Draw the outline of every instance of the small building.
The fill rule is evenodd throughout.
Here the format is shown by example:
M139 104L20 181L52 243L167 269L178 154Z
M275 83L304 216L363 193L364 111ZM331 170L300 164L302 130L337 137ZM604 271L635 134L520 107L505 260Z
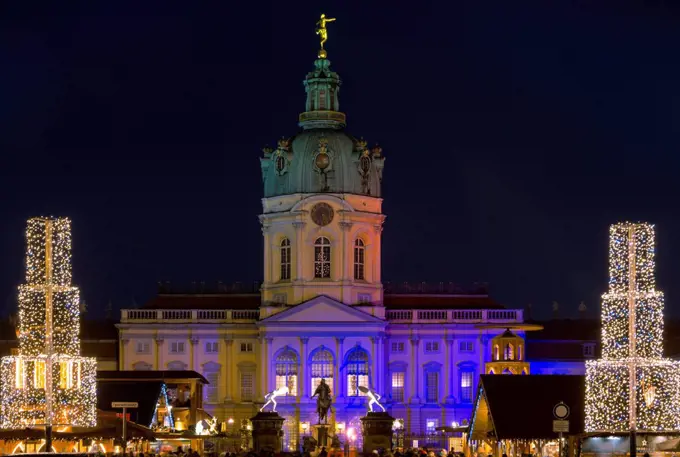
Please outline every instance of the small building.
M568 375L516 376L481 375L468 437L468 448L473 455L492 455L496 457L506 454L511 457L521 457L524 453L545 456L558 456L559 452L558 433L553 431L553 407L562 402L570 408L569 420L569 431L564 434L564 444L568 446L568 455L572 456L579 436L583 435L584 425L583 409L585 394L585 381L583 376Z
M509 328L503 333L498 335L491 340L492 355L491 360L485 364L485 370L486 374L515 374L528 375L530 372L530 366L526 359L525 350L525 342L523 338L515 334Z

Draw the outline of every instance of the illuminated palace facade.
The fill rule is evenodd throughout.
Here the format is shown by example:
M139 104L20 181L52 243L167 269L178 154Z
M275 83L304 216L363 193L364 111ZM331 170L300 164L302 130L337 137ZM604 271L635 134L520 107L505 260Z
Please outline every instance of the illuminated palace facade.
M220 290L164 291L140 309L123 310L119 325L121 370L196 370L211 383L204 389L203 407L223 421L233 418L234 428L257 413L266 393L287 384L290 395L277 398L288 446L295 446L316 420L314 399L309 398L322 378L331 386L334 401L332 421L339 436L353 429L360 434L360 418L366 414L367 402L358 386L369 386L381 395L389 413L402 421L406 435L425 436L436 428L469 419L479 376L492 357L491 339L511 327L521 337L522 310L505 309L489 298L484 290L463 291L446 284L400 291L384 287L381 278L381 240L385 216L382 211L381 184L384 163L383 150L345 133L345 115L339 108L340 79L326 58L318 58L305 80L306 109L299 117L300 131L293 137L279 141L276 149L265 148L260 160L264 187L263 210L260 219L264 241L263 280L251 293L222 286ZM510 352L523 358L523 347Z

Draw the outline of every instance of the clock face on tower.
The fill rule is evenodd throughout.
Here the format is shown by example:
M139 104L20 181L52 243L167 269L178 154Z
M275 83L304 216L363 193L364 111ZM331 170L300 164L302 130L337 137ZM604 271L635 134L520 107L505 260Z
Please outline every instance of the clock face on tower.
M331 206L326 203L319 203L314 205L311 211L311 218L313 222L319 226L325 226L331 223L334 217L334 211Z

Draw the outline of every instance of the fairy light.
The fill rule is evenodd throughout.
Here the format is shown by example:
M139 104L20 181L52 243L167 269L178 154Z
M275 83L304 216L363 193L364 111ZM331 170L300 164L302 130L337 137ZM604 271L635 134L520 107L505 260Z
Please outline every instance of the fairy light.
M639 223L620 223L610 227L609 290L603 295L602 312L602 360L586 361L586 384L585 427L587 432L640 430L645 431L670 431L680 429L680 400L677 393L680 389L680 363L663 358L663 293L656 290L654 253L654 225Z
M36 425L55 425L59 424L88 427L96 425L96 359L80 357L79 330L80 326L79 289L71 285L72 278L71 261L71 224L68 218L33 218L28 221L26 235L26 284L19 287L19 323L18 328L20 356L3 357L0 361L0 408L2 428L19 428Z

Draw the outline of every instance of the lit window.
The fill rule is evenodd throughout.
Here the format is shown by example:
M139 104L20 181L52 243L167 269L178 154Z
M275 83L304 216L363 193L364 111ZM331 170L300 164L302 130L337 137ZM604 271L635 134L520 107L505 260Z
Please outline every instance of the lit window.
M434 353L439 352L439 342L431 341L425 343L425 352L428 353Z
M252 402L254 394L254 372L241 372L240 386L241 390L241 402Z
M365 280L365 245L362 239L356 239L354 246L354 279L359 280Z
M325 379L326 384L330 387L332 393L333 389L333 356L330 351L322 347L314 351L311 360L311 392L313 393L320 383L321 379Z
M436 429L439 425L439 419L433 418L430 418L426 419L426 432L429 434L434 434L436 431Z
M459 352L473 352L474 350L474 346L472 341L460 341L459 344Z
M219 351L219 346L218 342L206 342L205 345L205 353L218 353Z
M439 377L439 373L435 371L427 371L425 374L425 399L426 403L437 403L438 399L439 383L438 385Z
M467 403L471 403L473 395L473 371L462 371L461 374L461 385L460 383L461 391L461 401Z
M331 248L330 241L325 237L321 237L316 239L314 247L314 270L315 278L331 278Z
M170 349L170 353L183 354L185 351L185 342L176 341L175 342L171 342Z
M276 388L278 389L287 386L289 391L288 395L293 396L297 395L298 363L297 353L290 349L286 349L277 356L275 361L276 379Z
M584 357L591 358L595 356L595 347L593 343L583 344L583 353Z
M240 352L245 353L252 353L253 351L253 343L247 342L244 342L240 343Z
M136 345L136 353L141 354L146 354L150 353L150 344L149 342L139 341Z
M392 342L391 345L391 352L396 353L403 353L405 349L405 343L403 342Z
M286 281L291 279L291 247L289 239L285 238L280 242L280 280Z
M219 403L218 389L219 391L219 371L210 371L204 373L205 377L209 384L204 386L204 391L205 399L207 403Z
M504 360L514 360L514 348L512 344L509 343L505 345L504 352Z
M370 294L358 294L358 303L363 304L370 304L372 301L372 299Z
M523 360L523 347L520 343L520 345L518 345L517 355L517 359L519 360Z
M404 402L404 392L405 372L392 372L392 384L391 382L392 389L392 400L395 402Z
M368 354L364 349L357 347L347 356L347 374L348 396L364 396L367 395L358 388L363 387L368 388L368 377L369 373L368 368Z
M500 349L498 345L494 345L493 350L493 360L496 361L500 360Z

